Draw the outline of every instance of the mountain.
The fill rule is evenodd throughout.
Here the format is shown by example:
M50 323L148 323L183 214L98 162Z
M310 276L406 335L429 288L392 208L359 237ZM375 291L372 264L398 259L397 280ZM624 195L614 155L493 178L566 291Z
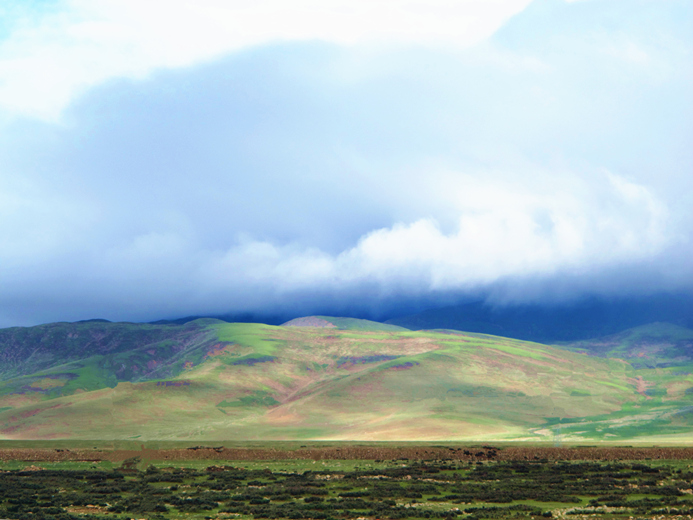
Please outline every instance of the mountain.
M160 375L163 360L170 364L180 355L191 356L193 351L210 345L217 337L206 325L217 321L205 319L179 326L126 323L112 323L105 320L90 320L73 323L55 323L30 327L17 327L0 329L0 377L4 379L30 374L62 365L83 364L90 359L103 377L111 377L112 383L122 380ZM148 353L149 349L155 351L154 357ZM126 374L122 366L130 367Z
M673 324L658 322L629 329L616 334L603 337L560 344L561 346L575 351L603 357L626 359L634 368L665 368L686 365L693 362L693 330Z
M545 343L582 340L619 333L623 330L655 322L668 322L693 329L693 298L689 296L664 294L645 298L614 299L592 298L560 305L538 304L522 304L495 306L482 302L475 302L424 311L416 314L390 319L386 323L400 326L413 330L450 329L498 335Z
M341 330L383 331L407 331L407 328L385 323L381 323L369 320L343 317L315 316L311 316L293 319L282 324L284 326L305 326L335 328Z
M693 369L688 342L693 330L660 323L591 342L551 346L489 335L448 331L411 331L364 320L315 316L275 326L204 319L177 325L90 322L53 324L0 330L0 360L4 361L0 381L0 439L107 439L292 440L425 440L589 442L689 442L693 423ZM660 342L655 364L643 364L639 349L655 338Z

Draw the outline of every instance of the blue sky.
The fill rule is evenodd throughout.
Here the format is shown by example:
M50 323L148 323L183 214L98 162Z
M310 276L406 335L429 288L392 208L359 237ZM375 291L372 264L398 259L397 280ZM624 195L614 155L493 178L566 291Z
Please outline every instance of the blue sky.
M71 1L5 3L0 51L0 326L92 318L147 320L188 315L249 312L314 313L328 310L385 316L398 306L416 307L478 296L496 302L557 301L589 295L646 294L661 291L691 292L693 217L693 6L688 1L576 0L419 2L369 1L171 1L163 11L159 1Z

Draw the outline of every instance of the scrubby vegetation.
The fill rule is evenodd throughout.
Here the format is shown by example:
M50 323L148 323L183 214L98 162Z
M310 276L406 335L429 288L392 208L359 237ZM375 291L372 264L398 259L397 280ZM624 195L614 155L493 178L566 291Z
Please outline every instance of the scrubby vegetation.
M149 466L141 471L137 469L138 459L132 459L111 470L26 469L0 472L0 517L17 520L135 518L203 518L308 519L329 520L357 518L398 519L407 518L524 519L550 517L578 518L584 515L614 518L648 517L669 518L693 515L692 471L688 461L668 462L559 462L537 461L465 462L448 460L411 462L402 460L382 461L367 469L304 471L257 469L229 466L210 466L205 469Z

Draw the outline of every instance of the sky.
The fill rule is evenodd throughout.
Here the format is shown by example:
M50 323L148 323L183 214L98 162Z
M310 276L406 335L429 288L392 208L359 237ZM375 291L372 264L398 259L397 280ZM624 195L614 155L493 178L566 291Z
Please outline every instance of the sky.
M404 311L480 298L498 305L528 302L563 302L583 298L693 292L693 3L685 0L168 0L5 0L0 8L0 327L95 318L144 321L193 315L338 313L383 318Z

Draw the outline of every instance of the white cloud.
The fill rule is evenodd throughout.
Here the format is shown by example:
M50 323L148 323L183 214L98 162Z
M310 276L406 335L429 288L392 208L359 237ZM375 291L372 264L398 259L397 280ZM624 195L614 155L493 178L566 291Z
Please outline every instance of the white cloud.
M438 44L466 47L486 38L511 16L523 9L531 0L420 0L403 2L399 0L232 0L173 0L163 3L159 0L65 0L63 9L43 17L35 24L22 24L0 46L0 107L11 113L57 121L66 106L78 95L90 87L113 78L142 78L156 68L185 67L239 49L272 42L316 39L341 44Z
M305 295L337 295L349 304L361 290L376 302L379 295L415 297L436 293L482 290L504 280L532 279L542 281L580 275L582 292L593 290L590 277L606 271L657 262L661 255L679 245L680 237L670 234L667 207L646 187L611 172L552 175L538 171L522 183L501 172L471 175L454 172L427 172L440 201L455 201L458 218L455 227L445 231L432 216L367 232L353 246L333 255L317 247L243 237L237 245L226 249L201 247L184 227L134 236L133 240L76 258L72 254L66 263L60 260L46 274L34 275L30 283L4 279L7 299L18 298L49 285L60 290L60 298L83 303L67 310L75 315L57 315L74 319L98 315L114 319L152 319L182 315L298 308L313 301Z
M204 263L200 270L200 287L225 289L273 287L277 294L300 290L336 289L347 292L364 280L370 280L393 292L456 290L480 287L508 277L548 277L587 269L591 271L644 261L654 257L670 245L673 238L666 231L668 216L665 206L645 188L609 171L592 177L565 175L552 182L549 176L535 175L533 185L525 187L493 175L481 176L460 175L451 196L457 199L459 215L457 230L444 233L434 219L426 218L373 231L362 237L356 246L337 255L329 255L317 249L298 249L294 246L278 247L268 242L250 241ZM535 189L540 184L546 185L545 191Z
M253 2L173 2L87 1L73 1L33 26L25 24L0 45L0 110L59 119L62 108L86 88L114 77L147 78L98 88L69 109L69 124L58 125L17 117L0 136L0 325L87 317L153 319L199 313L306 308L318 310L322 301L354 304L410 300L507 291L512 284L520 301L532 287L569 287L561 294L616 293L648 288L691 287L691 152L691 38L680 13L655 0L634 6L626 2L536 2L486 42L462 52L449 52L479 40L523 3L441 2L407 22L423 3L359 2ZM312 37L354 46L278 45L189 68L191 64L251 45ZM386 47L394 42L446 45L441 48ZM473 18L487 20L468 31L456 29ZM181 69L148 77L157 66Z

